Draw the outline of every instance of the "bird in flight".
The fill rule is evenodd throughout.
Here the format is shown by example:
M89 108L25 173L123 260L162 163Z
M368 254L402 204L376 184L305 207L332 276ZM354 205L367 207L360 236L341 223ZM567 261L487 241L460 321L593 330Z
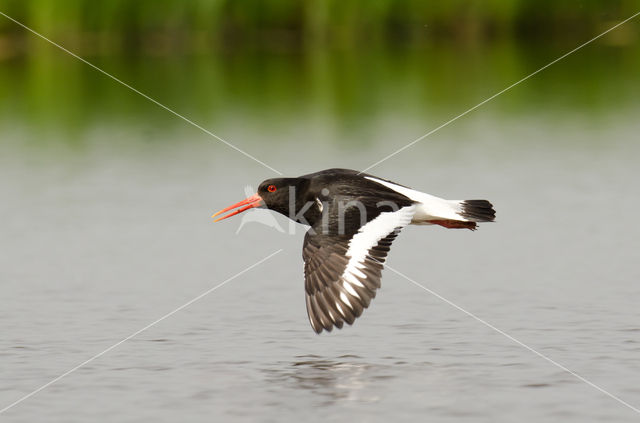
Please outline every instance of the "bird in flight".
M347 169L329 169L293 178L270 178L260 184L256 194L212 215L218 221L257 207L267 208L282 214L297 222L310 226L303 243L306 308L311 326L316 333L343 327L344 323L351 325L370 304L381 284L381 272L392 243L402 228L408 225L439 225L446 228L463 228L475 230L478 222L490 222L495 220L495 210L488 200L447 200L374 176Z

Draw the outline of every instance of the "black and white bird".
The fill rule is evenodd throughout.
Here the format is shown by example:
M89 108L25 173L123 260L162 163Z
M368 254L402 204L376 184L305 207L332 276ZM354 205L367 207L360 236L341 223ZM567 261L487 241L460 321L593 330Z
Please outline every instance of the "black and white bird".
M383 265L392 243L402 228L408 225L438 225L448 228L463 228L475 230L478 222L490 222L495 220L495 210L488 200L447 200L415 190L381 178L347 169L329 169L295 178L276 178L266 180L260 184L257 193L238 203L224 209L211 217L216 217L223 213L237 209L215 220L222 220L254 207L265 207L280 213L299 223L310 225L303 244L306 308L312 328L317 333L343 327L345 322L351 325L370 304L380 286Z

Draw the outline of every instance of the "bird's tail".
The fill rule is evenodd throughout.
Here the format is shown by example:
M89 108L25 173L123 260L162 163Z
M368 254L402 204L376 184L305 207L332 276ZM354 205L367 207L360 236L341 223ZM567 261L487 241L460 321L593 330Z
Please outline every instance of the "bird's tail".
M491 203L486 200L464 200L459 203L460 210L459 214L468 220L474 222L491 222L495 220L496 213Z
M464 228L472 230L475 230L477 226L477 222L491 222L495 220L495 211L492 204L486 200L465 200L461 201L448 201L456 209L456 213L461 219L440 219L430 220L430 223L436 224L448 228Z

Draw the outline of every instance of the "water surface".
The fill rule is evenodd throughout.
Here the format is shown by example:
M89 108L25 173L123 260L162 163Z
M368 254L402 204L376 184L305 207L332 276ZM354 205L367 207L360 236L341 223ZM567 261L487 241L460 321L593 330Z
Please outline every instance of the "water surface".
M275 174L118 85L64 57L41 64L12 63L2 67L2 136L0 170L2 251L0 269L0 407L4 407L277 250L282 252L1 415L11 422L52 421L346 421L635 421L636 413L387 269L379 296L353 327L317 337L308 324L304 304L301 252L303 227L290 234L287 220L275 217L284 232L247 220L240 230L241 218L213 225L209 214L244 197L244 188ZM369 172L447 198L487 198L495 204L499 219L475 232L409 226L394 244L388 263L397 270L635 406L640 406L640 327L637 211L640 207L638 157L638 56L629 50L598 46L573 56ZM103 60L102 65L289 176L337 166L362 169L540 66L554 51L511 46L493 51L472 51L456 57L384 53L313 61L311 57L270 57L262 63L248 55L223 63L151 60L131 65Z

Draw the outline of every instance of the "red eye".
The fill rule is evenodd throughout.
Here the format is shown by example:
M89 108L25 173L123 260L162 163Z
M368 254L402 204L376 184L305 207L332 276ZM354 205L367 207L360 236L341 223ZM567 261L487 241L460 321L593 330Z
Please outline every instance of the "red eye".
M277 189L278 188L274 185L269 185L267 188L268 192L275 192Z

